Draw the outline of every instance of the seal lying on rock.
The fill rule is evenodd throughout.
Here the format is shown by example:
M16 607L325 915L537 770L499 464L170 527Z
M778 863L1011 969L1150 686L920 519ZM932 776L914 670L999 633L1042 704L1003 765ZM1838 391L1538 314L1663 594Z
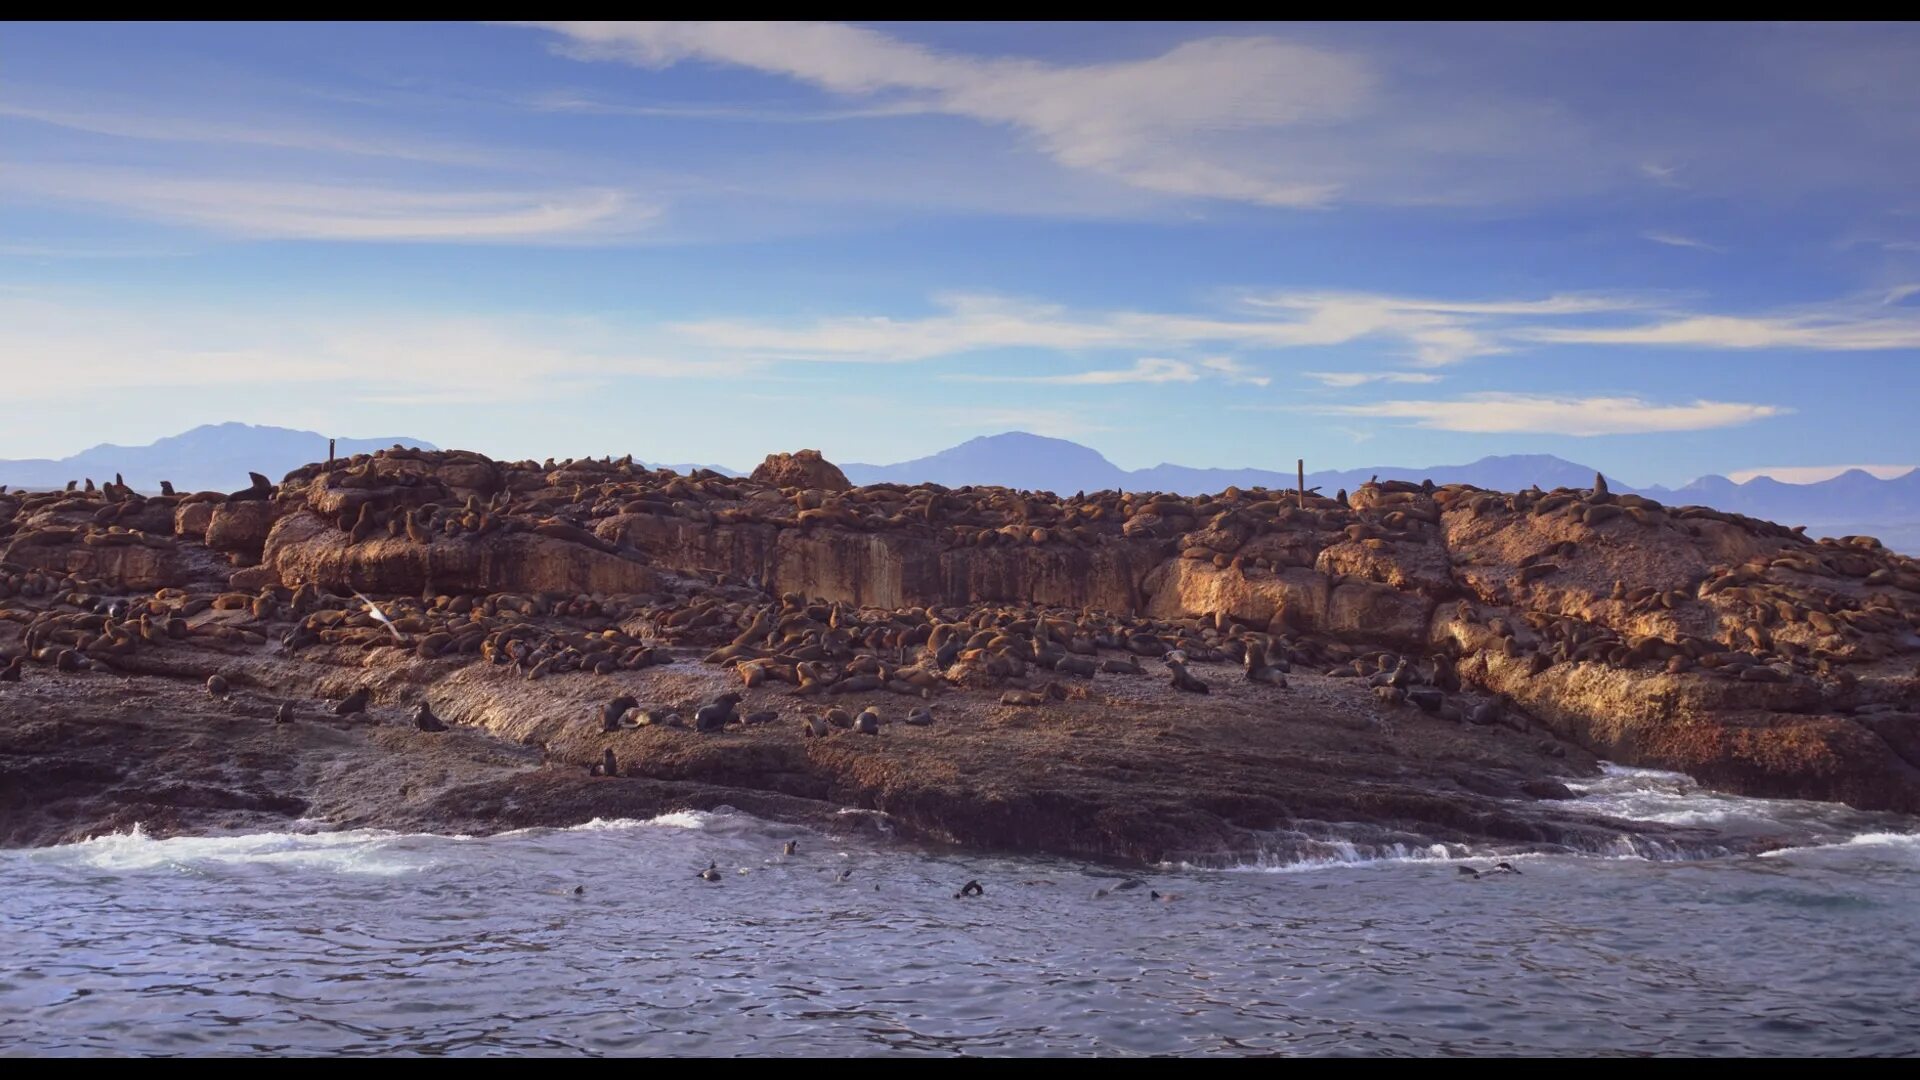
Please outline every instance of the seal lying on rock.
M337 703L330 710L335 716L346 716L363 712L371 699L370 691L363 687L352 692L348 697Z

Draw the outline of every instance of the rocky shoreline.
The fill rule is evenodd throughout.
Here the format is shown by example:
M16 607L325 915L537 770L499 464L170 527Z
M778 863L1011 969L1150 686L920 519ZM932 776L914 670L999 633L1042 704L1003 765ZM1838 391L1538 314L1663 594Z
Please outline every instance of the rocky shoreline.
M775 455L749 479L645 470L628 461L496 462L474 453L394 450L309 466L242 492L147 496L114 484L0 497L0 844L50 844L140 824L154 835L319 824L469 833L724 806L832 829L882 827L919 841L1123 861L1221 861L1307 849L1324 840L1612 851L1634 844L1714 845L1711 833L1605 821L1567 810L1563 780L1593 773L1597 759L1684 771L1719 789L1920 813L1920 564L1860 537L1815 541L1771 523L1594 490L1510 493L1389 482L1334 496L1230 489L1212 497L850 485L818 454Z

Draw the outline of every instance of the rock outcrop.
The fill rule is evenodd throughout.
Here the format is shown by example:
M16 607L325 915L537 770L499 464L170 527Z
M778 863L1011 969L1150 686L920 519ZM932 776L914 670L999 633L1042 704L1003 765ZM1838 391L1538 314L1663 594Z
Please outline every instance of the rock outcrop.
M1148 699L1094 688L1126 684L1166 657L1176 693L1132 715L1143 724L1158 710L1220 725L1238 709L1285 716L1311 685L1329 725L1355 707L1388 728L1396 715L1454 727L1468 741L1503 730L1625 763L1682 770L1725 790L1920 812L1920 564L1861 536L1816 540L1771 523L1596 489L1498 493L1459 485L1367 484L1344 501L1251 489L1194 497L1110 491L1059 496L998 488L884 484L855 489L815 451L773 456L750 478L650 470L629 460L495 461L474 453L394 450L297 469L269 491L146 498L125 489L0 494L0 657L65 673L200 670L179 655L244 666L270 647L302 659L275 677L290 687L345 666L474 689L432 708L505 737L573 747L593 762L607 746L552 724L550 691L522 699L496 673L542 687L561 676L658 687L671 665L703 661L716 679L804 701L889 694L986 702L978 719L1021 731L1022 717ZM982 841L909 776L784 736L739 759L655 731L620 748L617 759L664 782L711 782L922 813L922 830ZM1039 812L1040 759L993 765L1010 823ZM1167 848L1123 841L1148 826L1130 817L1093 846L1136 854ZM1289 815L1245 804L1227 815L1279 826ZM1083 788L1076 806L1125 817ZM1284 789L1259 787L1259 806L1285 804ZM1396 804L1400 821L1448 815ZM1328 795L1326 813L1358 811Z
M754 482L777 488L811 489L837 492L847 490L852 486L842 471L824 458L818 450L804 449L791 454L781 453L770 455L750 475Z

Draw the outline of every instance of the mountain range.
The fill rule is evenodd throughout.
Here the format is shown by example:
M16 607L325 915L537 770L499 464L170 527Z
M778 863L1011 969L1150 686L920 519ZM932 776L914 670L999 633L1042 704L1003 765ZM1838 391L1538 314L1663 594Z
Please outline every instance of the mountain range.
M0 460L0 484L30 488L61 487L71 480L89 478L102 483L118 474L135 490L158 491L161 480L169 480L178 491L235 490L248 486L248 473L255 470L275 480L298 467L327 458L328 437L316 432L231 422L197 427L143 446L98 445L63 459ZM422 449L439 449L429 442L406 437L335 440L334 453L341 457L387 449L397 444Z
M854 484L935 482L948 486L983 484L1045 489L1060 493L1114 489L1195 494L1220 491L1228 486L1292 489L1295 473L1249 468L1197 468L1166 463L1139 470L1122 470L1096 451L1066 440L1012 432L970 440L934 455L892 465L845 464L840 467ZM1870 533L1898 550L1920 552L1920 469L1885 481L1857 468L1816 484L1788 484L1764 476L1740 483L1712 474L1675 489L1657 485L1638 489L1608 476L1610 490L1638 493L1671 505L1696 504L1789 524L1806 524L1819 535ZM1496 490L1592 486L1598 469L1550 455L1489 456L1465 465L1389 466L1307 472L1307 485L1329 495L1342 488L1353 490L1371 478L1470 484Z
M1231 487L1291 489L1294 473L1250 468L1199 468L1166 463L1139 470L1120 469L1095 450L1067 440L1010 432L976 438L930 456L890 465L851 463L840 466L853 484L935 482L946 486L993 485L1064 492L1116 489L1197 494ZM64 459L0 460L0 485L52 488L86 476L102 482L119 472L135 488L155 491L163 478L182 491L235 489L246 486L249 470L275 477L326 456L326 436L314 432L230 422L204 426L139 447L103 444ZM1608 476L1612 490L1636 492L1671 504L1697 504L1790 524L1803 524L1819 534L1871 533L1898 550L1920 551L1920 469L1885 481L1858 469L1813 484L1788 484L1763 476L1741 483L1712 474L1678 488L1634 488ZM1550 455L1489 456L1465 465L1385 466L1307 473L1307 485L1327 494L1356 488L1371 478L1472 484L1494 490L1592 486L1595 468ZM344 456L402 445L436 450L422 439L398 437L336 440L335 454ZM668 465L681 473L702 466ZM740 473L717 466L704 466L731 475Z

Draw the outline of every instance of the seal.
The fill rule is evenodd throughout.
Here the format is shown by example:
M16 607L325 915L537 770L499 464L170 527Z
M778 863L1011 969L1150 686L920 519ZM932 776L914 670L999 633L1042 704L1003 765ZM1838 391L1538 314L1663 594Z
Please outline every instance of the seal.
M346 698L332 706L331 711L334 716L345 716L363 712L371 697L370 691L363 687L354 691Z
M290 723L295 719L293 706L291 701L283 701L276 711L274 718L275 724L285 724Z
M4 669L0 671L0 682L20 682L22 677L23 656L14 656Z
M718 871L716 863L710 862L708 867L699 872L698 877L705 881L712 883L718 883L723 879L723 875Z
M249 476L252 482L249 488L227 494L225 502L253 501L264 501L272 495L272 484L264 475L250 471Z
M637 707L638 703L632 696L621 695L603 707L600 712L601 731L605 733L619 730L623 719L627 712Z
M603 751L603 758L600 766L601 774L610 777L616 777L620 775L617 760L612 749L608 748Z
M713 703L701 707L695 714L695 729L702 732L718 731L733 719L735 706L743 699L740 694L729 692L718 696Z
M783 844L782 854L786 856L793 856L797 854L797 840L788 840Z
M855 730L862 734L871 735L878 735L880 731L881 721L876 709L870 706L860 713L855 719Z
M984 895L984 887L976 880L969 880L959 891L954 894L955 898L977 897Z
M934 719L930 706L921 706L911 709L905 719L904 723L914 726L928 726L934 724Z
M1176 690L1204 694L1211 693L1208 684L1189 673L1183 663L1178 660L1169 659L1165 661L1170 671L1170 683Z
M229 681L219 674L209 676L206 685L207 693L212 697L224 699L230 694Z
M417 707L413 719L414 725L419 731L433 733L448 731L448 726L436 716L426 702L422 700Z

